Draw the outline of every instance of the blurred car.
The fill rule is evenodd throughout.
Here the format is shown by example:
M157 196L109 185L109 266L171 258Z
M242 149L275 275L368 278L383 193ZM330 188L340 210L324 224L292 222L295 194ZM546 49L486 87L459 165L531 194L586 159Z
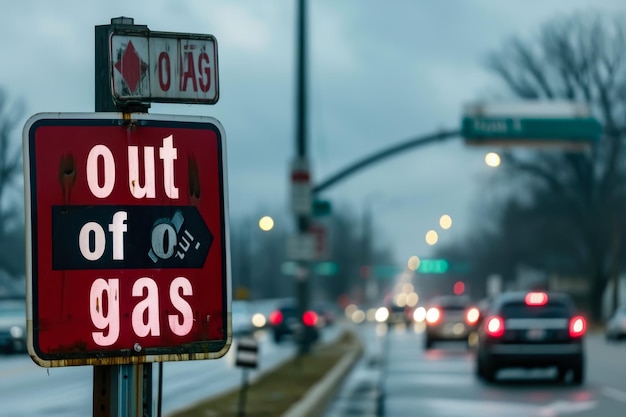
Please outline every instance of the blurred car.
M4 299L0 299L0 350L4 352L27 352L26 337L26 303L24 299L16 298L8 298Z
M432 298L427 306L425 320L426 326L424 336L424 345L425 349L430 349L435 342L444 341L466 341L469 348L470 343L469 339L471 334L476 332L478 323L480 316L479 310L473 305L469 297L465 296L441 296Z
M291 302L282 304L269 315L269 323L271 327L274 341L278 343L285 337L299 338L306 337L310 343L318 340L319 336L319 330L317 326L318 317L316 313L311 310L305 312L301 319L298 312L299 310L297 304Z
M413 310L406 306L401 306L393 302L388 308L389 312L387 319L387 323L392 325L394 324L403 323L408 326L413 322Z
M494 381L498 369L511 367L520 368L557 367L559 380L565 381L568 371L573 370L573 384L581 384L584 379L584 348L583 339L586 329L586 321L582 316L577 314L575 306L570 296L562 293L542 292L517 292L500 294L493 299L479 328L479 338L476 357L476 375L490 382Z
M615 312L607 322L605 335L608 340L620 340L626 338L626 306L623 306L615 311Z
M317 321L316 326L320 328L333 325L335 322L336 312L332 305L328 303L318 303L314 308L314 310L317 315Z

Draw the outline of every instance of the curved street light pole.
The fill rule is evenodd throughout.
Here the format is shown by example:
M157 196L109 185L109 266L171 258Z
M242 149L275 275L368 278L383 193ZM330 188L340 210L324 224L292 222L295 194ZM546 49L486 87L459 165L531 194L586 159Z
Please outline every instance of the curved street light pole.
M314 186L312 190L314 195L318 194L355 173L375 163L409 149L436 142L442 141L456 137L460 137L460 130L456 129L454 130L446 130L431 134L420 136L382 150L359 160L355 162Z

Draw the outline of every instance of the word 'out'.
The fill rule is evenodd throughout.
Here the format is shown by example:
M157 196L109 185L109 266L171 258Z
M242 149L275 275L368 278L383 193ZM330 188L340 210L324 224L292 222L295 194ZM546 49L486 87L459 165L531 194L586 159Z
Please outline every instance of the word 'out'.
M98 144L91 149L88 155L86 168L88 185L91 192L97 198L107 198L113 191L116 180L116 168L115 159L112 152L106 145ZM144 164L144 185L139 183L139 146L128 146L128 184L131 195L136 199L149 198L156 198L155 147L149 146L143 146ZM163 139L162 145L159 149L159 158L162 162L163 174L163 188L168 198L179 199L179 189L175 186L174 169L174 162L177 158L177 150L173 145L173 134ZM102 160L104 169L99 172L98 165Z

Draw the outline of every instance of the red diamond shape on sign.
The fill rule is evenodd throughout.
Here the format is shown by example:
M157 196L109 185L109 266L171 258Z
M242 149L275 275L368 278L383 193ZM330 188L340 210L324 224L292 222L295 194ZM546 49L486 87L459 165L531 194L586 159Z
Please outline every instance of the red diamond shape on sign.
M136 90L139 82L146 72L147 70L147 65L141 58L137 52L131 40L129 41L125 51L115 64L115 68L120 72L124 80L133 94Z

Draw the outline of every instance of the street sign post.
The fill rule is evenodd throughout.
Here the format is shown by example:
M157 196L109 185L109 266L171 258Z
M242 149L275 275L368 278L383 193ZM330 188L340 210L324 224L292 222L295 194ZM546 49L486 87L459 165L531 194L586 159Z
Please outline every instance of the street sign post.
M112 19L109 25L95 26L95 95L96 111L112 111L146 112L152 102L203 104L215 104L219 98L219 78L217 42L214 36L207 34L151 31L146 25L135 25L132 18L121 17Z
M114 365L169 361L219 358L227 352L231 342L229 245L224 131L219 122L210 117L165 116L134 114L121 118L119 113L36 114L25 124L23 142L25 173L28 261L27 284L29 353L38 365L48 367L75 365Z

